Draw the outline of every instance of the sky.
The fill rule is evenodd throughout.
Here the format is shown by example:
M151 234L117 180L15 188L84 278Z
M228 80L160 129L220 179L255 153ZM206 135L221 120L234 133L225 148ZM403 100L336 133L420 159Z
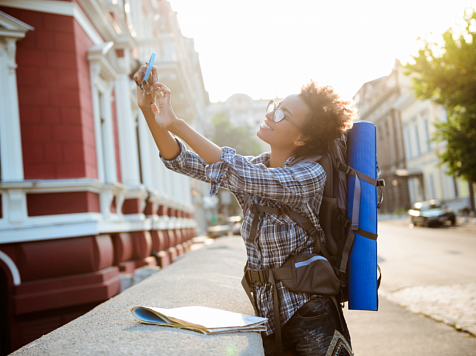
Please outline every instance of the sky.
M234 93L245 93L255 99L280 97L299 92L301 86L311 79L320 83L330 84L345 99L351 99L363 83L390 74L397 57L404 63L409 61L421 45L417 39L431 34L438 35L461 20L465 10L471 7L476 8L476 0L402 0L398 1L380 0L353 1L349 0L288 0L169 0L174 11L178 12L178 19L183 35L195 39L195 48L199 54L206 89L212 102L223 101Z

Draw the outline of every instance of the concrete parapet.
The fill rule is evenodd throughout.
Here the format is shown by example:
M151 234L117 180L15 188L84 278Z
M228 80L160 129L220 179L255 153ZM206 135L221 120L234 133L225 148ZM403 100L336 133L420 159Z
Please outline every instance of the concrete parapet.
M240 313L253 315L253 309L240 283L246 258L242 239L237 237L224 237L217 240L212 244L178 257L173 264L97 307L88 313L16 351L13 355L203 355L263 355L261 335L255 332L214 335L204 335L191 331L141 324L134 319L129 309L137 305L152 306L167 308L189 306L203 306L222 309Z

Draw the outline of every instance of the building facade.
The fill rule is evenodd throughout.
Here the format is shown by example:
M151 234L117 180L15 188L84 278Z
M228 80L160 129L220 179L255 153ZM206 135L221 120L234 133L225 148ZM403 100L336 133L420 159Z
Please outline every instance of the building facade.
M384 190L384 199L380 213L392 213L396 211L410 208L410 199L408 187L408 177L397 174L406 168L405 154L400 113L394 105L403 92L409 86L409 82L402 72L400 63L397 59L394 67L389 75L366 83L360 88L353 98L358 106L362 120L370 121L376 125L377 135L377 160L381 171L380 176L386 183Z
M435 128L434 124L438 122L447 122L446 112L443 107L428 100L423 101L415 99L410 91L405 91L394 106L401 112L403 135L406 155L407 169L399 174L406 175L409 179L408 183L411 203L433 199L443 202L456 211L469 206L469 190L467 182L447 174L447 166L440 163L437 153L446 149L445 143L438 143L431 141Z
M207 118L208 95L204 88L199 59L192 40L182 35L175 14L166 0L76 0L69 1L30 0L0 0L0 175L0 354L6 354L79 316L121 291L121 279L143 266L166 266L186 251L198 229L205 229L199 200L193 197L191 179L166 170L160 161L159 154L136 102L136 87L131 75L156 51L160 80L171 88L177 115L201 131ZM193 187L198 196L208 194L209 186L200 184Z
M469 207L469 190L468 183L460 179L446 174L447 168L440 164L437 153L446 149L445 143L436 143L431 141L435 128L434 124L439 121L447 121L447 116L443 107L428 100L422 101L415 98L411 92L411 79L403 74L400 62L396 60L394 67L389 75L364 84L353 98L358 105L362 120L367 120L375 123L377 130L377 157L381 172L381 178L385 179L384 202L381 209L381 213L390 213L401 212L408 209L416 202L434 199L440 200L455 210Z

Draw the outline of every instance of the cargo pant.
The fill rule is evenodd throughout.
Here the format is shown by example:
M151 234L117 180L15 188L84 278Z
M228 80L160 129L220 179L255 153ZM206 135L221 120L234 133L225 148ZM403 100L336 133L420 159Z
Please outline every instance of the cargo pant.
M316 296L300 308L296 312L282 328L282 333L283 355L292 355L335 356L345 356L352 355L349 332L341 310L337 311L335 305L329 297L321 296ZM275 355L275 334L267 336L263 336L263 343L265 356L271 356ZM339 319L339 312L342 316L343 331Z

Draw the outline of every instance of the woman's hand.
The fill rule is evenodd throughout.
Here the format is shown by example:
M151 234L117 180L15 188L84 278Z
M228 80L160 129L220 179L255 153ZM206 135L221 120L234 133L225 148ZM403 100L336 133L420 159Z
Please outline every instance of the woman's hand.
M150 110L150 104L154 97L153 90L153 84L158 82L157 77L157 67L153 66L152 70L147 82L141 90L141 84L145 75L147 67L147 62L146 65L142 66L139 71L135 73L133 79L136 83L137 87L137 103L139 107L142 111L146 110Z
M153 92L156 99L157 97L158 107L153 100L150 104L151 109L154 115L155 120L159 127L173 133L174 126L181 121L176 116L174 112L170 102L171 98L171 93L170 89L161 83L153 83Z
M171 98L171 94L170 89L163 84L157 81L157 67L153 66L151 73L146 84L143 85L143 89L141 89L141 84L145 75L147 64L140 68L133 78L137 86L137 102L139 107L142 111L146 119L152 115L160 128L170 131L175 123L179 122L173 110L170 102ZM159 106L155 105L156 97L158 102Z

